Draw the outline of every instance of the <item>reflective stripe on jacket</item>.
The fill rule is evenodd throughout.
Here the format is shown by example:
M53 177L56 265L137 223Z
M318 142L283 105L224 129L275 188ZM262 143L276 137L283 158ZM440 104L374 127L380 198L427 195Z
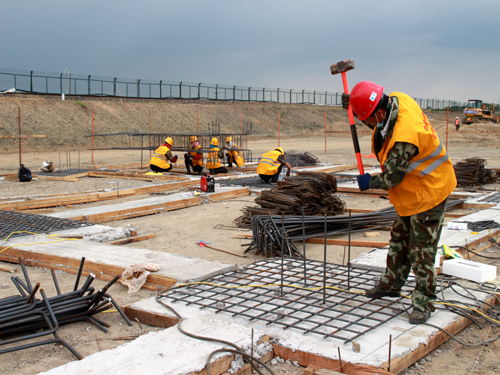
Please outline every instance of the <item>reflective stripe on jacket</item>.
M449 196L454 189L457 183L452 163L449 158L435 131L430 124L425 114L415 101L408 95L398 92L394 92L389 95L397 97L399 102L399 113L391 137L386 140L378 156L382 169L390 151L396 142L406 142L415 145L420 152L412 159L406 174L401 183L388 190L388 195L391 202L400 216L409 216L426 211L436 206Z
M256 170L257 174L268 175L274 175L278 173L278 169L281 164L277 159L282 155L278 150L274 150L266 152L262 155Z
M171 150L166 146L164 145L160 145L153 153L149 163L150 165L154 165L160 168L164 169L168 169L171 165L168 160L166 156L166 154Z
M214 169L218 168L222 166L218 153L219 153L220 149L219 147L213 147L209 149L207 157L206 168L209 169Z

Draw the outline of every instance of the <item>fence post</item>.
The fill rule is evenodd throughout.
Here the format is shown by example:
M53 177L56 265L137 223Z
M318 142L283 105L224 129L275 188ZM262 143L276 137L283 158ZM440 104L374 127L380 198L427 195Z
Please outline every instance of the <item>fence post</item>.
M91 93L91 89L90 84L91 75L88 75L88 95L92 94Z
M218 84L216 84L215 87L215 100L218 100Z
M160 80L159 83L159 97L162 98L162 80Z
M180 81L179 86L179 97L181 100L182 96L182 81Z
M62 79L63 74L61 72L60 74L60 94L64 93L63 92L63 88Z
M137 82L137 97L140 98L140 83L141 79L138 79Z
M198 92L197 96L198 100L200 100L201 92L201 82L199 82L198 87Z
M292 102L292 89L290 89L290 98L289 101L291 105Z
M117 79L118 78L114 77L113 82L113 96L116 96L117 95L116 88Z
M279 90L281 89L277 88L277 103L281 102L278 100L280 100L279 97L279 93L280 91Z
M304 88L302 91L302 104L304 104Z
M233 87L233 101L237 100L236 99L235 96L236 86L235 84Z
M250 101L251 87L248 87L248 101Z
M33 70L31 70L30 73L30 92L33 92Z
M261 101L265 102L265 88L263 88L262 92L263 90L263 100Z
M316 91L314 91L313 94L313 104L316 104Z

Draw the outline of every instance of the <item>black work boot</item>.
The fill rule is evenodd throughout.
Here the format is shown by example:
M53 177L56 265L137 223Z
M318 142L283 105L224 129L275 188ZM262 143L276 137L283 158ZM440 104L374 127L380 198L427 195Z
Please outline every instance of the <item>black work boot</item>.
M384 297L399 297L400 295L400 291L394 291L383 289L382 289L378 286L375 287L366 291L364 295L367 298L374 299L378 299Z
M431 315L431 311L429 310L422 311L415 308L414 307L409 317L409 323L414 324L420 324L424 323L429 319Z

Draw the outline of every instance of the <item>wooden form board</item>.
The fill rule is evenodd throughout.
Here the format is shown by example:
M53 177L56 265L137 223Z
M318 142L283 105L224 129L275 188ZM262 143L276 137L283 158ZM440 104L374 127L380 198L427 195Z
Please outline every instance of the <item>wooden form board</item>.
M188 180L186 181L181 181L155 185L133 188L103 192L85 193L64 194L60 196L52 197L45 197L25 199L18 199L14 200L10 199L0 202L0 209L9 210L20 210L40 208L52 207L86 203L108 200L137 195L171 191L190 187L199 186L199 180Z
M60 270L72 274L77 273L81 258L85 257L84 275L93 272L99 280L109 280L122 274L125 269L133 264L148 263L156 263L160 268L158 272L153 272L149 275L143 288L154 290L160 290L171 287L177 282L197 281L220 273L234 270L236 266L219 262L181 256L164 252L160 252L137 248L116 246L84 240L58 241L48 240L45 235L35 235L16 238L0 244L0 260L19 264L19 257L28 265ZM71 233L71 230L62 232Z
M118 205L100 206L101 212L95 213L82 214L82 210L77 210L78 214L71 216L65 215L64 217L70 219L95 223L101 223L149 215L165 211L170 211L195 206L202 204L205 198L213 202L225 200L243 196L250 194L250 188L226 188L225 191L210 193L205 196L194 196L190 198L184 198L153 204L145 204L142 206L135 204L130 206L130 202ZM122 208L129 203L130 207ZM96 209L94 208L89 208L89 212ZM151 199L143 201L150 203ZM50 216L57 216L56 213ZM69 210L68 214L72 214Z
M186 180L186 177L176 176L171 174L153 175L148 175L144 173L117 172L103 171L89 171L88 174L89 177L112 178L131 179L150 181L159 180L171 181L175 181Z

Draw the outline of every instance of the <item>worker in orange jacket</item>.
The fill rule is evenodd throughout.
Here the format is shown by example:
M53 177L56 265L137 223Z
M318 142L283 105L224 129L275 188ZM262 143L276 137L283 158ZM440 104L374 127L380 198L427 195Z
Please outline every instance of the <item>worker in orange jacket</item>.
M202 147L199 142L197 136L190 136L190 145L189 150L184 156L186 169L188 174L191 174L191 170L197 174L201 174L203 170L203 154Z
M434 263L448 196L452 193L457 183L452 163L444 147L425 114L413 98L401 92L384 93L384 88L376 83L363 81L353 87L350 97L344 94L342 98L344 109L350 105L355 116L372 130L372 152L376 155L382 170L381 174L372 175L367 173L357 176L358 185L361 191L372 188L388 190L388 196L398 215L393 225L385 269L377 285L365 293L367 298L399 297L401 289L405 284L411 269L415 275L416 285L412 295L413 308L408 321L413 324L421 324L428 320L434 308L436 281Z

